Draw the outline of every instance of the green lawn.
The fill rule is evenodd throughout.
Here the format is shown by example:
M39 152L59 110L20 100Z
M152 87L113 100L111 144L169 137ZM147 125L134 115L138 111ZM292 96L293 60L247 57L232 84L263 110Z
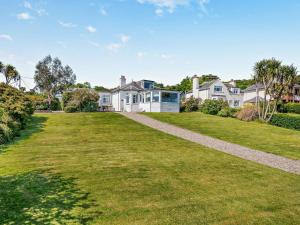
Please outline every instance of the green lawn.
M146 113L146 115L158 120L169 123L206 135L230 142L238 144L255 149L279 155L293 159L300 159L300 131L291 130L270 125L257 122L246 122L231 118L226 118L204 114L199 112L195 112L191 113L182 113L178 114L172 113Z
M88 113L84 114L52 114L35 116L29 130L17 141L0 151L0 224L116 224L120 225L167 224L300 224L300 176L287 173L247 161L176 138L136 123L117 114L109 113Z

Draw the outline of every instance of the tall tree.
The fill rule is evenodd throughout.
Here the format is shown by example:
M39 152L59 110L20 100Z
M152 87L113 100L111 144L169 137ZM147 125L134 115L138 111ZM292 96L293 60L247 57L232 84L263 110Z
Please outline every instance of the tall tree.
M208 82L214 80L220 79L217 75L209 74L205 75L203 75L199 77L199 83L201 84L205 82Z
M48 103L50 106L56 94L61 93L66 89L75 83L76 79L76 76L69 65L63 66L60 59L56 58L52 59L51 55L47 56L36 65L36 69L34 79L37 86L41 91L47 94Z
M257 84L262 84L264 88L264 95L262 100L257 98L257 109L259 114L259 118L264 121L269 121L272 117L276 109L279 102L283 96L289 93L296 81L297 73L297 68L292 65L288 66L289 65L282 65L281 61L277 60L273 58L271 59L265 59L260 61L255 64L254 69L254 78ZM268 95L271 99L266 99ZM259 90L257 90L257 96L259 96L258 94Z
M20 76L18 72L15 67L9 64L5 65L4 65L1 63L0 67L1 71L3 74L5 78L5 82L7 85L11 84L12 81L16 81L15 82L19 80L20 78Z

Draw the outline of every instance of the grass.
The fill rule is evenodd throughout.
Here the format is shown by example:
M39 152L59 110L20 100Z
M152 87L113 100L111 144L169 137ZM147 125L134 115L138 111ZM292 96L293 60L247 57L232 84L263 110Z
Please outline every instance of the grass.
M181 139L156 131L113 113L79 113L77 114L58 114L36 115L28 131L0 154L0 224L139 224L296 224L300 223L300 176L287 173L227 155Z
M146 115L158 120L169 123L206 135L237 144L282 156L293 159L300 159L300 132L257 122L246 122L231 118L226 118L204 114L199 112L195 112L191 113L182 113L178 114L170 113L146 113Z

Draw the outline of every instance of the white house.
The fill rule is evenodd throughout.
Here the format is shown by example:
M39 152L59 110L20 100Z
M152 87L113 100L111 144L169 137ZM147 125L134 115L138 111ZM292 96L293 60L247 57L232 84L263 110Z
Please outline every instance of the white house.
M250 86L244 90L244 103L250 103L255 104L255 103L264 99L265 91L265 90L262 84L255 84ZM271 96L267 95L266 98L267 101L269 101Z
M121 76L120 81L120 85L112 90L111 92L100 92L99 95L100 97L99 102L100 110L107 111L137 112L180 112L180 92L174 91L169 91L158 89L154 87L154 81L146 80L142 80L137 82L133 81L127 84L125 76Z
M193 90L185 96L187 97L185 98L189 98L192 96L203 101L207 99L214 99L216 100L221 99L228 102L229 106L232 107L239 107L243 105L243 94L240 89L241 88L237 88L234 81L228 82L230 83L225 83L220 80L215 80L208 82L206 82L201 85L199 85L199 78L195 75L193 78Z

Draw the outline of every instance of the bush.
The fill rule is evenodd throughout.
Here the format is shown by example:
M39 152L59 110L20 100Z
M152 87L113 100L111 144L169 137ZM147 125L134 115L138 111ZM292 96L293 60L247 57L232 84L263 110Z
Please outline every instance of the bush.
M290 129L300 130L300 116L293 116L286 114L274 114L271 119L269 123L273 125Z
M76 89L76 90L72 92L68 92L64 93L63 98L64 111L67 112L76 112L77 111L82 112L92 112L97 111L99 106L98 104L99 96L97 92L92 89L82 88L80 89ZM76 107L76 111L75 110Z
M224 108L219 111L217 115L223 117L235 117L235 115L238 111L238 109L234 108L226 107L228 108Z
M200 111L206 114L215 115L217 115L219 111L224 108L228 108L228 103L222 100L214 100L206 99L200 106Z
M300 114L300 103L290 103L292 102L285 104L286 112L291 113L293 113Z
M246 121L252 121L258 118L258 113L256 108L257 107L251 104L246 105L248 104L244 105L242 109L235 114L236 117L241 120Z
M3 83L0 83L0 144L3 144L11 140L14 136L18 135L20 129L24 128L27 122L34 110L32 102L29 97L17 89Z
M77 112L78 108L77 110L77 106L73 105L69 104L71 105L66 105L68 106L64 107L64 111L67 113L72 113Z
M31 94L28 96L31 100L33 104L34 109L37 110L43 110L56 111L61 110L61 106L60 102L58 98L54 98L51 103L50 105L49 105L47 97L44 95L33 93L35 94Z
M191 97L187 99L182 103L181 107L181 111L190 112L197 111L199 108L200 100L193 97Z

